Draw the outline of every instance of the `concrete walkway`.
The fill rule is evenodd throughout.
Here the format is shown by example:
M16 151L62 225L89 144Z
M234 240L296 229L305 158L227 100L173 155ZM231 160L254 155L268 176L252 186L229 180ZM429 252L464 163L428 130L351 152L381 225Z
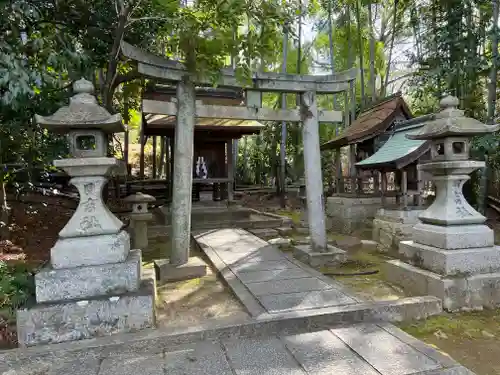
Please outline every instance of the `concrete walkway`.
M285 254L277 247L242 229L221 229L215 230L198 231L194 233L195 240L228 285L253 318L258 320L273 319L286 319L292 317L315 317L315 325L322 320L333 322L339 319L331 319L338 314L341 321L350 323L374 320L395 321L406 319L421 319L441 312L441 302L435 297L404 298L396 301L366 302L355 296L341 284L293 258L290 254Z
M195 240L242 302L247 308L252 316L259 316L264 313L275 314L286 312L355 304L361 301L348 293L342 285L287 256L275 246L242 229L223 229L219 230L199 231L194 234ZM258 301L257 305L252 299Z

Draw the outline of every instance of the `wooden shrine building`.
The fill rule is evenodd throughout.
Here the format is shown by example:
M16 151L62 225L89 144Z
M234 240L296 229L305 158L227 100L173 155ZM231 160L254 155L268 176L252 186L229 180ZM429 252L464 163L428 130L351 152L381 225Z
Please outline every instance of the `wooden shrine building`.
M432 120L434 115L428 115L401 122L397 122L386 132L379 136L387 139L383 145L372 155L365 159L356 163L355 166L359 171L368 170L379 172L381 176L380 193L382 197L382 205L385 205L385 198L387 195L387 175L392 172L395 177L394 180L396 197L396 201L402 209L407 209L412 202L409 201L409 196L414 197L413 204L419 206L421 203L421 193L423 189L423 184L424 178L421 173L417 168L418 163L423 162L430 159L430 142L410 139L406 135L411 134L421 128L426 121ZM377 185L376 192L378 193L379 188Z
M362 112L353 123L342 132L339 136L325 143L321 147L322 150L340 150L344 147L349 147L349 171L346 177L343 172L341 179L336 181L336 187L335 191L337 194L354 193L361 193L365 184L362 180L371 179L371 175L363 171L359 174L354 164L363 160L377 152L387 139L388 137L386 132L392 128L396 122L411 119L412 115L400 92L385 98Z
M197 117L194 129L193 199L200 200L200 190L212 190L212 200L219 200L225 198L232 199L232 192L234 181L234 169L233 142L243 136L258 133L264 127L261 123L251 120L241 120ZM144 145L147 137L161 137L166 140L167 158L167 200L171 199L172 190L174 155L176 117L172 116L157 114L162 112L161 108L176 102L176 92L175 87L157 84L148 87L143 94L142 107L142 125L141 164L144 164ZM201 87L196 89L196 102L206 105L243 106L245 98L242 92L230 89ZM141 171L145 168L141 165Z

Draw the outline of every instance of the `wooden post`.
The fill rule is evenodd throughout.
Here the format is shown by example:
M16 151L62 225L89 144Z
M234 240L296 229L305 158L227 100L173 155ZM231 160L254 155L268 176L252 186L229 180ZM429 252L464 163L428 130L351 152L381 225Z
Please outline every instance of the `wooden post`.
M382 171L381 174L381 186L382 184L381 195L382 207L385 207L386 203L387 182L387 175L385 171Z
M174 149L175 151L175 137L173 137L169 139L170 143L170 166L169 164L170 169L169 173L170 177L170 200L172 199L173 195L173 186L174 170L175 154Z
M336 186L336 190L337 194L345 192L344 191L344 186L343 175L341 159L341 148L339 147L335 152L335 156L336 176L337 182Z
M124 138L124 161L126 165L127 172L127 176L128 176L129 154L129 128L127 123Z
M379 171L375 171L374 176L373 174L374 184L374 194L377 195L379 194L380 188L380 176Z
M351 194L355 194L357 190L356 185L356 169L355 165L356 161L356 146L355 144L351 144L350 146L349 144L349 174L351 181Z
M422 206L423 204L423 197L422 197L424 186L423 176L423 172L418 168L418 164L417 167L417 188L418 192L417 199L417 204L418 206Z
M152 139L153 144L152 147L152 178L155 179L156 179L157 175L156 164L157 142L157 136L153 136Z
M403 205L403 209L406 210L408 207L408 202L407 183L407 171L408 170L404 169L402 171L401 188Z
M227 172L227 176L230 180L227 184L227 198L229 202L233 201L233 185L234 179L233 156L233 145L232 140L228 140L226 143L226 158Z
M144 178L144 149L145 143L144 126L145 120L143 115L141 122L140 129L140 157L139 176L142 181Z

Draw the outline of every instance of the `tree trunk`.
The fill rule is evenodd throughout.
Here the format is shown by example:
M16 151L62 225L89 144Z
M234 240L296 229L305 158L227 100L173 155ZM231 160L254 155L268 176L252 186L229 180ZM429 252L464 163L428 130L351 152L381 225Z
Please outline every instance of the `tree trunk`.
M499 0L491 0L492 2L493 9L491 41L492 47L492 64L490 74L490 80L488 90L488 120L489 124L493 124L496 110L496 93L497 71L498 47L498 29L499 7Z
M330 62L332 74L335 74L335 57L334 52L333 33L333 29L332 8L332 0L328 0L328 14L329 36L329 44ZM335 94L333 94L333 109L336 110L337 108L337 102Z
M364 63L363 52L364 52L362 36L362 27L360 18L360 9L359 0L355 0L356 19L358 35L359 58L360 70L360 75L361 97L361 108L363 108L365 103L365 86L364 67Z
M280 155L280 172L282 184L281 185L281 199L280 199L282 208L285 208L287 199L286 194L286 182L285 184L286 176L286 151L287 129L287 125L285 121L281 121L281 132ZM283 59L282 72L286 73L287 69L288 35L288 27L286 24L283 37ZM281 96L281 108L286 110L286 94L282 93Z
M390 42L390 46L387 64L385 75L385 80L382 86L381 93L383 94L380 96L385 97L387 94L387 89L389 80L390 70L392 62L392 57L394 45L395 36L396 32L397 14L397 12L398 0L394 0L393 17L393 28Z
M371 97L371 101L373 104L376 100L376 86L375 63L375 41L373 28L372 9L372 5L370 2L368 5L368 17L369 27L370 39L369 44L370 66L370 81Z

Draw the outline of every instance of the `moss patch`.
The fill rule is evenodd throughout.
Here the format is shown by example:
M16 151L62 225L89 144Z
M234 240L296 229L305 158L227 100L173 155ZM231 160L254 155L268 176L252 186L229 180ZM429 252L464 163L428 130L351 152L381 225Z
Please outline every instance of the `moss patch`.
M299 224L301 220L301 215L302 215L301 211L297 210L277 210L275 213L279 215L287 217L291 219L294 224Z
M500 335L500 310L487 310L478 312L447 314L431 317L423 321L401 324L399 325L401 329L449 355L462 364L479 375L489 375L500 374L500 346L498 342Z
M354 294L363 299L371 301L396 300L406 296L403 290L399 287L387 282L381 265L390 258L375 252L370 252L359 247L348 251L348 256L349 260L345 263L334 267L326 267L319 270L325 274L338 274L342 273L355 275L349 276L341 276L329 275L329 276L347 286ZM378 273L367 275L356 275L356 273L362 273L368 271L378 271Z

